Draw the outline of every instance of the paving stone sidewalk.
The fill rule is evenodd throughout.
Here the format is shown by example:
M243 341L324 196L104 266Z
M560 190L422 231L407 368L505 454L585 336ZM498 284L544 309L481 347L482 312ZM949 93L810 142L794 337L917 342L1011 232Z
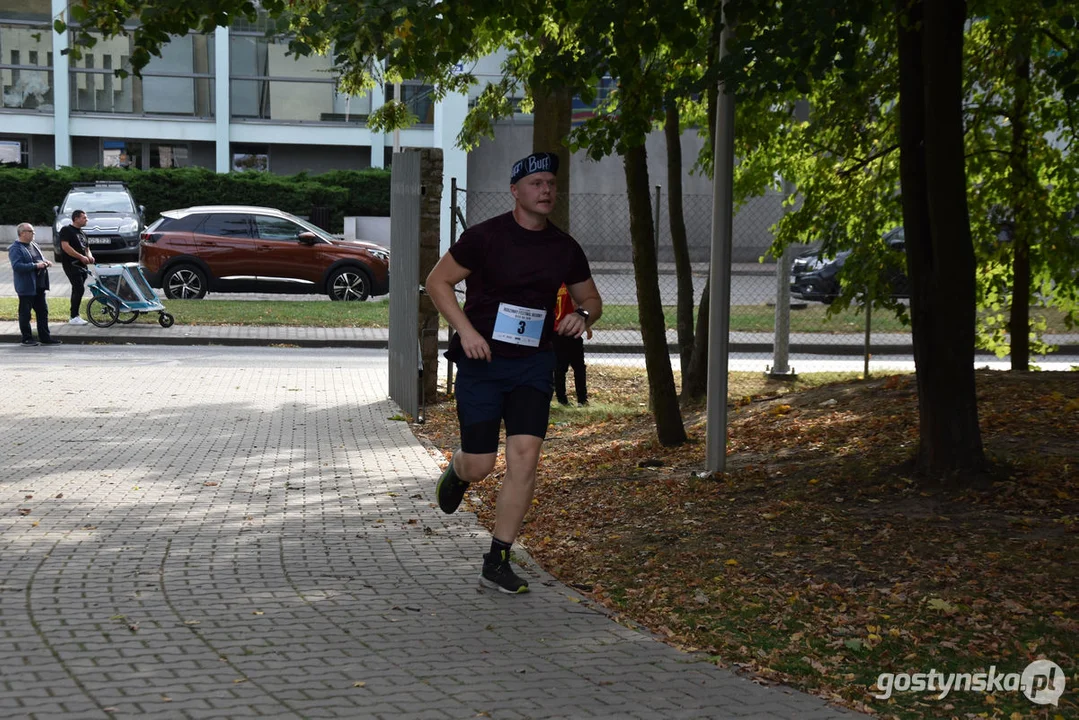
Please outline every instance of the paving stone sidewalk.
M34 349L0 349L5 436L0 478L0 718L496 718L856 718L807 695L780 687L764 687L613 622L523 556L533 593L517 597L479 589L477 561L489 540L472 513L443 516L432 502L438 462L395 416L387 391L385 368L257 368L162 361L151 365L34 366L25 359Z

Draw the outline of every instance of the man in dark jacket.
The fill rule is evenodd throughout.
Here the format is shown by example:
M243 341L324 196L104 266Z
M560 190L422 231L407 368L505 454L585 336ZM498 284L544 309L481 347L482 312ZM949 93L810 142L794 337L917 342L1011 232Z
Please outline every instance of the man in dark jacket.
M33 241L35 232L31 223L22 223L17 226L18 242L12 244L9 249L9 259L12 267L15 291L19 298L18 317L23 346L50 345L62 344L60 340L51 338L48 323L48 310L45 292L49 289L49 277L47 268L52 264L42 254L39 247ZM31 309L36 317L39 341L33 339L30 321Z

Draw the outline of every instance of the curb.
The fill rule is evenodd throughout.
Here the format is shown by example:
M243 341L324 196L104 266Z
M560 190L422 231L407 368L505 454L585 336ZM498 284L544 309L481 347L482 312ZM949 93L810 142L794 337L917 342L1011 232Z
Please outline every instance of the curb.
M207 346L246 347L351 348L362 349L388 350L388 341L381 339L336 339L265 337L203 337L188 335L79 335L56 333L55 337L67 345L92 345L96 344L119 345ZM789 346L789 354L860 357L865 353L862 345L815 343L794 343ZM604 343L588 344L588 354L643 354L644 346ZM912 355L913 347L907 344L870 345L869 352L871 356ZM730 343L727 348L733 353L770 354L775 351L773 343ZM1079 344L1059 345L1054 355L1079 355ZM17 345L21 340L20 334L0 334L0 341ZM974 353L976 358L997 358L994 353L979 350ZM679 353L677 344L668 344L668 351L672 356ZM447 343L443 341L438 344L440 352L447 348Z

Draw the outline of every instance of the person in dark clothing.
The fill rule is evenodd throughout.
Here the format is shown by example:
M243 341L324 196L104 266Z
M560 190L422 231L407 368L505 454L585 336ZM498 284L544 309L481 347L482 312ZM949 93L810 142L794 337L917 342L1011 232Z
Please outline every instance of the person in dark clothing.
M63 227L59 233L62 253L61 260L64 271L72 286L69 325L86 325L87 321L80 317L81 302L84 294L84 284L88 273L86 266L96 262L89 248L85 235L82 231L88 220L84 210L75 210L71 216L71 223Z
M586 373L584 355L584 338L559 334L558 332L562 319L576 310L564 284L559 290L555 316L555 334L551 337L556 357L556 365L554 379L556 400L563 405L569 405L566 384L566 376L569 368L573 367L575 392L578 404L587 405L587 396ZM589 339L593 336L590 327L586 332Z
M534 494L539 456L548 425L555 363L552 341L557 289L564 284L579 309L562 320L558 333L580 337L602 314L602 302L585 255L577 241L547 220L556 198L558 157L551 153L535 153L515 163L511 171L510 190L516 202L512 211L470 227L439 261L426 279L426 291L456 333L445 356L458 365L455 390L461 445L437 483L435 493L442 512L455 513L471 483L487 477L495 465L502 423L506 432L506 468L497 502L490 551L484 555L480 584L510 594L529 592L529 584L510 567L510 553ZM455 286L464 280L466 288L464 308L456 301Z
M60 340L52 338L48 325L48 308L45 294L49 288L49 276L47 268L52 264L43 257L39 247L33 241L35 232L31 223L22 223L17 226L18 242L12 243L9 249L9 260L12 266L15 291L19 298L18 319L23 346L52 345L62 344ZM32 310L37 319L38 339L34 341L30 322Z

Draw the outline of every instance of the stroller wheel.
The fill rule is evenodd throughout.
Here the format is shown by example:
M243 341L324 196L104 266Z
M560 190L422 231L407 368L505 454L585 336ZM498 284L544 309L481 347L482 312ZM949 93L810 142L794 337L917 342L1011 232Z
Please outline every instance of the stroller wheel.
M141 313L139 311L121 312L117 315L117 322L121 324L129 324L137 320Z
M98 297L92 299L87 306L87 317L92 324L98 327L103 328L109 327L115 323L119 314L118 309L115 304L104 298Z
M171 327L174 323L174 317L170 314L166 312L162 312L159 316L159 323L163 328L167 328Z

